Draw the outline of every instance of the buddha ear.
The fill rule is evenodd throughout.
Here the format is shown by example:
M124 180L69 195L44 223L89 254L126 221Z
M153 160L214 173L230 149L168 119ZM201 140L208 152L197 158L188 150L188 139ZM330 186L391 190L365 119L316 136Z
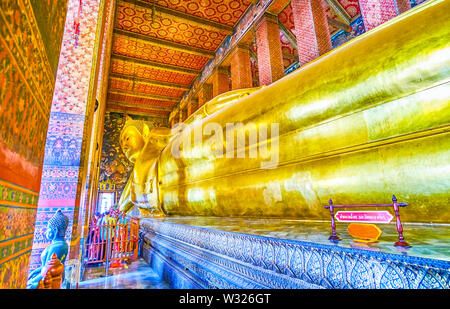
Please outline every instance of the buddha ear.
M52 228L48 228L45 234L45 239L46 237L48 241L53 241L53 240L55 237L56 233Z
M142 137L143 135L144 139L147 139L148 138L150 134L150 130L147 124L144 123L143 126L143 132Z
M126 115L125 116L125 122L127 122L133 120L128 114Z

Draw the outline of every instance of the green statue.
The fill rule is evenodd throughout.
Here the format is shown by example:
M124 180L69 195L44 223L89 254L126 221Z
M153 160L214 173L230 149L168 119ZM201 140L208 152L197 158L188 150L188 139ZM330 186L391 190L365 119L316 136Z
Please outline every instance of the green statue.
M69 221L68 217L63 214L61 210L58 210L49 221L47 227L46 231L45 236L51 243L48 247L45 248L41 255L41 266L30 273L28 278L27 289L35 289L38 287L39 281L43 278L41 272L43 268L51 258L54 253L56 253L57 257L63 265L67 256L69 247L64 238L68 225Z

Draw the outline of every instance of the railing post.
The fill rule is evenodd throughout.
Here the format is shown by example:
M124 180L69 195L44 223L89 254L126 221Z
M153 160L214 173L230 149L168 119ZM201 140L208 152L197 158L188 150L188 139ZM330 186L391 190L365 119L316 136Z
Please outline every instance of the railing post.
M395 195L394 194L392 199L393 203L393 206L395 214L396 220L396 225L399 237L399 241L394 244L396 246L406 247L410 247L410 244L405 241L404 238L403 234L403 230L399 214L399 207L397 201L397 199Z
M133 225L133 233L132 231L134 247L133 257L133 260L137 260L138 259L139 251L139 219L137 218L135 218L132 227Z
M332 199L330 199L329 202L329 206L331 218L332 234L329 238L329 240L338 241L342 239L336 234L336 226L334 216L334 211L332 201Z
M109 276L109 271L111 254L110 249L111 251L111 244L110 235L111 237L110 230L111 225L108 223L106 225L107 230L106 239L106 257L105 268L106 268L105 272L105 276Z

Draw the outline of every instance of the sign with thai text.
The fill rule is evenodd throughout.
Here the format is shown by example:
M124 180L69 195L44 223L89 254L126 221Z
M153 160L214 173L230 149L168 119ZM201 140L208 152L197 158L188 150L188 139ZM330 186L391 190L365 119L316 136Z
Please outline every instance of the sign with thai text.
M394 217L387 211L338 211L335 216L336 220L340 222L351 222L372 223L390 223Z

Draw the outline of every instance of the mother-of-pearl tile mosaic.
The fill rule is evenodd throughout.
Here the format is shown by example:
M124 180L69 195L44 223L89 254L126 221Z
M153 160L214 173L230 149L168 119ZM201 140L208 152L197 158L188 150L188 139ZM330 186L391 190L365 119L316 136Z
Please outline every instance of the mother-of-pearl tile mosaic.
M446 227L442 226L405 226L407 239L416 249L416 256L404 251L394 253L393 244L395 237L391 235L376 246L364 248L355 246L350 238L337 244L328 242L329 230L326 222L303 222L292 220L278 220L218 218L167 218L163 219L141 219L141 235L144 240L142 251L144 258L151 263L156 255L188 269L191 276L208 288L340 288L401 289L448 288L450 279L450 262L444 257L448 256L448 243L444 244ZM439 242L433 243L431 235L444 243L441 247ZM423 231L428 231L427 237L419 237ZM349 237L338 229L343 238ZM440 254L441 260L434 257L436 253Z

